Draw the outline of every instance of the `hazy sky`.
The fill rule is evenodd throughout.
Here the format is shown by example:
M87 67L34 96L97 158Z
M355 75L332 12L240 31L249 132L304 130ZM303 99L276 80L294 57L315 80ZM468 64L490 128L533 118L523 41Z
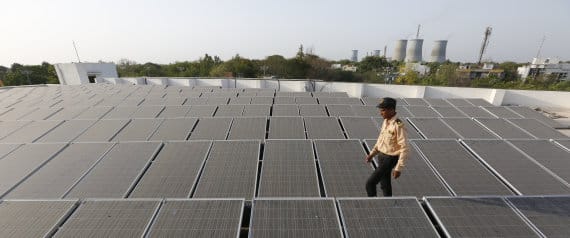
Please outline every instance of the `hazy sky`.
M497 61L511 61L528 62L535 56L543 36L547 36L542 52L543 56L570 60L570 1L566 0L482 0L474 1L452 0L410 0L406 1L366 0L341 1L335 0L209 0L137 0L90 0L29 0L7 1L2 0L0 5L2 9L0 16L0 65L8 66L15 62L26 64L38 64L44 61L52 63L77 62L72 42L76 41L82 61L117 61L123 57L139 62L171 63L176 61L195 60L206 53L228 59L238 53L242 56L260 59L277 53L292 58L300 44L314 49L314 53L332 60L349 59L352 49L359 49L361 57L374 50L388 46L388 56L392 56L394 43L397 39L415 37L417 24L422 24L420 37L424 39L424 59L429 56L434 40L449 39L447 57L454 61L475 61L480 47L485 26L493 26L489 50L485 58Z

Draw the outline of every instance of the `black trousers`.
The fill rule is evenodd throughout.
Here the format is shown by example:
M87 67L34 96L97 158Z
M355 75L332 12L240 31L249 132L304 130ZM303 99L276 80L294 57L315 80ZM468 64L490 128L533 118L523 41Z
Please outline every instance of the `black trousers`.
M377 196L377 184L380 183L383 194L386 198L392 196L391 178L391 174L392 170L397 164L399 156L392 156L381 153L378 156L379 165L371 175L368 179L366 183L366 189L368 197L373 197Z

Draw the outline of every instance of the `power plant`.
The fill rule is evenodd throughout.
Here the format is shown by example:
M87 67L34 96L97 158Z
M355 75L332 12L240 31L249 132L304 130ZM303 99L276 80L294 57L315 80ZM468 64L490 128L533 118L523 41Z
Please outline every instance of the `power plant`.
M351 61L354 62L358 62L358 50L352 50L352 54Z
M406 62L421 62L422 60L422 51L423 39L413 39L408 41L408 46L405 59Z
M403 39L396 41L396 44L394 50L394 54L392 58L393 60L398 61L402 61L406 58L407 40Z
M441 63L445 61L446 61L446 54L447 40L439 40L434 42L434 45L431 52L431 57L430 62L436 62Z

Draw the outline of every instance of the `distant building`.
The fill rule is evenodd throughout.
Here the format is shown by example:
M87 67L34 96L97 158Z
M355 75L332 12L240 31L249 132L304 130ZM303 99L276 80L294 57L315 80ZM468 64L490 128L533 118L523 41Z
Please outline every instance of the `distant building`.
M113 63L61 63L54 65L59 81L60 85L76 85L94 83L96 82L96 78L100 77L111 78L117 78L118 76L116 65Z
M430 67L423 65L419 63L406 63L405 67L406 71L409 70L411 70L417 72L418 74L423 76L424 75L428 74L430 71Z
M331 67L331 69L335 69L345 71L356 72L358 68L357 66L351 65L334 64L332 64Z
M476 79L492 77L495 77L499 79L504 79L505 75L505 73L503 69L496 69L494 64L485 63L482 68L474 68L468 65L464 65L459 67L457 71L459 78L472 80Z
M533 58L532 63L529 65L518 67L517 71L520 76L523 80L529 77L535 77L543 75L547 76L553 75L555 79L560 80L570 80L570 63L560 63L559 60L547 58L542 59L540 58Z
M358 62L358 50L352 50L352 54L351 61L354 62Z

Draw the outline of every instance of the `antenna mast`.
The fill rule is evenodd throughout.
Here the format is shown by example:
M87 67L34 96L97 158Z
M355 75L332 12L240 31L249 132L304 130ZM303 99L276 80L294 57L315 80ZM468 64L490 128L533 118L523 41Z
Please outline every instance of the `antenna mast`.
M73 44L77 58L79 63L81 63L81 62L78 52L75 42L74 40L73 43Z
M482 44L479 55L478 64L481 64L482 59L486 49L487 49L489 42L490 37L492 30L492 28L491 27L487 27L484 34L484 38Z
M545 41L545 36L543 36L541 43L537 52L536 58L538 59L540 56L541 51L543 47L543 45Z

